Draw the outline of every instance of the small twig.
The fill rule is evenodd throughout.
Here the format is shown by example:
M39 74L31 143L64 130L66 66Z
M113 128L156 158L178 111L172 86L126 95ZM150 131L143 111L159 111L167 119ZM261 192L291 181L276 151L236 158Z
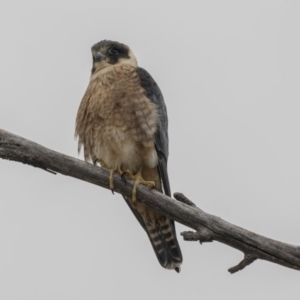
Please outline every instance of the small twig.
M180 235L184 237L182 238L187 241L199 241L200 243L201 244L205 242L213 242L213 235L212 231L207 228L203 227L201 227L195 232L189 231L181 232Z
M57 175L57 172L55 172L49 169L45 168L42 169L54 175Z
M228 269L228 271L232 274L244 269L247 266L254 262L257 258L256 258L253 256L249 254L245 254L244 259L237 265Z

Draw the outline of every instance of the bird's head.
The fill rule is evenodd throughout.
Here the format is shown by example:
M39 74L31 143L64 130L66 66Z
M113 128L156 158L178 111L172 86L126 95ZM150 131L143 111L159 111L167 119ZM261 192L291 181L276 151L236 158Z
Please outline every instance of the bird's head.
M91 49L93 59L93 63L92 74L97 70L101 70L105 68L110 67L113 65L122 64L128 64L133 66L137 66L137 62L135 57L133 53L130 48L126 45L115 41L103 40L93 45Z

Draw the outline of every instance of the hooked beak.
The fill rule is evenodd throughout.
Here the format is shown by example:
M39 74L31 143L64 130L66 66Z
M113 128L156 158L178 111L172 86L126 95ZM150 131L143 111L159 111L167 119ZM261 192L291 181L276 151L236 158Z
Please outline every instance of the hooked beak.
M99 62L106 59L106 56L100 52L98 52L94 54L94 60L95 62Z

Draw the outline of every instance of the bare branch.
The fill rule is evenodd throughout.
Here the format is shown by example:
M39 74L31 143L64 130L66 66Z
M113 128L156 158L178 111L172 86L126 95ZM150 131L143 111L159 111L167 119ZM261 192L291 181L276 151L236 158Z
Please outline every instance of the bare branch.
M151 190L144 186L138 186L137 198L143 203L154 209L159 211L176 221L189 227L197 231L195 232L186 232L182 233L185 240L198 240L201 242L209 242L214 240L230 246L243 252L246 256L241 263L234 267L229 269L229 272L233 273L241 270L251 263L256 259L266 260L293 269L300 270L300 247L273 240L234 225L219 218L205 212L199 208L182 194L178 193L174 194L175 200L160 193L154 190ZM52 173L58 173L69 176L109 189L109 171L93 165L46 148L33 142L0 129L0 157L4 159L20 162L49 171ZM116 175L114 179L115 192L123 194L130 197L133 186L131 181L128 180L126 186L120 176Z

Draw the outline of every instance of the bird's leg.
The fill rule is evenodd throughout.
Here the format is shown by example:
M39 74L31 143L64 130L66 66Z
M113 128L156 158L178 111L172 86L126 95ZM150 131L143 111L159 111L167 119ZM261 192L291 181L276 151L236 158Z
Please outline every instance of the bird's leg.
M126 177L132 180L134 180L134 186L132 192L132 202L135 207L136 205L137 200L136 198L137 186L140 184L142 184L152 188L155 186L155 182L153 181L147 181L143 179L141 173L142 173L142 169L140 169L135 176L134 176L130 170L125 170L127 171L123 172L121 176L124 177L122 176L126 175Z
M116 173L120 173L118 174L122 175L122 172L120 168L116 169L110 169L105 162L101 159L97 159L98 162L100 163L101 167L105 168L109 170L110 170L109 183L109 187L114 195L114 185L113 180L115 172Z
M109 184L109 186L113 194L114 194L114 185L113 181L114 175L115 173L119 173L121 175L123 174L122 170L119 168L117 169L110 169Z

